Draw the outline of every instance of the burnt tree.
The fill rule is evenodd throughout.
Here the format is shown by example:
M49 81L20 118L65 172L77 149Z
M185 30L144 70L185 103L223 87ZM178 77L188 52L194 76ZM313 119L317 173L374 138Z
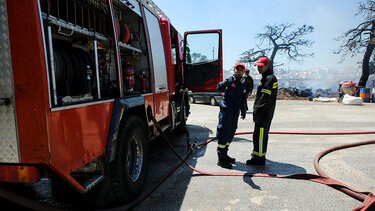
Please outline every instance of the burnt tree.
M370 58L373 52L375 45L375 0L365 0L367 1L360 2L358 12L356 16L361 14L364 18L363 22L359 24L354 28L349 30L340 37L335 39L338 41L342 41L338 49L335 53L342 54L342 60L350 54L351 57L353 57L359 53L363 53L362 66L362 73L358 83L358 88L365 87L370 73Z
M278 53L287 55L288 58L294 61L301 61L304 57L313 56L313 54L309 54L303 53L302 48L305 47L310 47L314 42L303 37L311 33L315 30L313 26L302 25L301 27L293 28L294 24L290 23L285 24L265 25L265 33L260 33L256 35L255 39L259 40L259 44L257 46L257 51L253 48L241 54L240 61L246 63L252 63L256 61L259 57L263 56L268 55L271 62L271 68L273 68L275 58Z

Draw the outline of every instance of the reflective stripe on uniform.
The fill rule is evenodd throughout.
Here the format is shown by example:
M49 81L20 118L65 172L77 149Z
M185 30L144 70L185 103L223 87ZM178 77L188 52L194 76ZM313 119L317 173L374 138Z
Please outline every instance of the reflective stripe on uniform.
M227 142L226 145L227 146L229 147L230 146L230 142Z
M261 92L271 95L271 91L267 89L262 89Z
M275 82L273 85L273 89L277 88L278 86L278 82Z
M218 148L224 149L226 146L227 145L218 144Z
M246 89L245 89L243 93L246 93Z
M254 151L253 150L254 155L258 156L259 157L265 156L267 154L265 153L261 153Z
M259 86L262 86L262 82L259 82Z
M264 128L261 127L260 129L259 140L259 154L262 154L263 152L263 140Z

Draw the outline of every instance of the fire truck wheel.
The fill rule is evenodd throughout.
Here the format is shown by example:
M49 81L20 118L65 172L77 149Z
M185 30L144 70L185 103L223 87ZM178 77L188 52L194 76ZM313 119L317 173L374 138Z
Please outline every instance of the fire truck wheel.
M175 128L175 132L180 133L182 133L186 131L186 123L189 113L189 104L187 100L184 100L186 101L182 104L180 116L180 122L176 129Z
M140 194L144 184L146 176L146 169L148 161L148 151L149 137L145 126L142 120L136 116L126 116L122 121L118 132L118 136L116 148L115 160L110 165L111 186L113 195L113 202L118 203L127 202L133 199Z

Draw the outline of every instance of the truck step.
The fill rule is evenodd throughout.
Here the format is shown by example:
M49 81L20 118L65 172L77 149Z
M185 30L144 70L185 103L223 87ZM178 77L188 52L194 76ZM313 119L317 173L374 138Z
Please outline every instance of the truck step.
M94 176L89 178L81 182L82 186L86 187L85 188L84 192L88 192L90 190L96 185L104 179L104 176L102 175L96 175Z

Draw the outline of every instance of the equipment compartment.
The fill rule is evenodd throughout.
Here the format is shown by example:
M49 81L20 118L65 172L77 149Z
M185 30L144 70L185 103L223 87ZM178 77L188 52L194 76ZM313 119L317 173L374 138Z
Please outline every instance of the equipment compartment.
M79 104L101 100L105 100L137 94L147 93L151 92L151 81L143 19L135 9L141 5L134 6L135 2L131 4L124 1L114 1L113 7L114 13L114 23L112 23L109 6L106 0L41 0L41 4L43 23L47 48L49 87L52 107L64 106L74 104ZM113 27L115 27L116 35L118 42L120 58L116 58L116 45Z

